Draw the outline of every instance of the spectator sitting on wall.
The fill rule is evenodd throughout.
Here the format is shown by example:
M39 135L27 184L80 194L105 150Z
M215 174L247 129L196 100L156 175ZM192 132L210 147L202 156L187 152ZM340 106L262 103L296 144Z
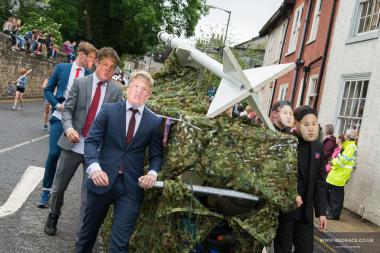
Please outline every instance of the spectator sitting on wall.
M21 20L19 19L15 19L14 28L12 32L12 37L13 35L16 41L16 43L12 48L12 50L16 50L17 51L21 50L25 50L25 41L24 37L20 35L21 27Z
M37 46L34 52L33 53L34 55L38 55L45 54L45 56L47 51L46 46L46 39L42 30L40 30L37 39Z
M37 39L38 39L39 30L37 29L33 29L32 32L31 43L30 41L29 52L32 56L33 54L33 53L36 49L38 45Z
M50 34L48 34L45 40L45 44L47 51L47 57L51 60L53 60L55 58L57 51L56 53L56 48L54 46L55 37Z
M62 52L67 55L67 61L68 63L72 63L75 59L74 55L74 51L70 41L68 40L64 42L62 46Z
M15 25L15 18L13 17L9 17L7 21L4 23L3 28L3 33L7 34L7 35L11 36L12 42L12 46L16 45L16 39L13 34L13 32Z
M3 33L8 34L6 35L11 35L14 27L14 19L16 18L12 17L9 17L7 21L4 22L3 27Z

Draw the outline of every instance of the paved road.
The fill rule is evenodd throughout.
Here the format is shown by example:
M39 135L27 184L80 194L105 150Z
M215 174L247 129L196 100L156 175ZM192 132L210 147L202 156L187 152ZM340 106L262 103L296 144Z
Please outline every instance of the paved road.
M65 204L58 225L58 231L55 237L48 236L43 233L43 227L48 213L48 209L40 209L36 207L41 189L41 184L40 182L19 210L13 214L5 217L0 217L0 252L42 252L46 253L53 252L73 252L75 241L75 233L77 229L80 197L79 192L82 175L82 171L78 170L66 193ZM44 163L47 155L48 132L42 131L42 101L36 101L26 102L25 109L21 112L10 110L10 103L0 101L0 206L4 204L24 173L28 166L33 166L44 167ZM320 240L324 235L316 231L315 240L315 252L321 253L328 252L334 252L330 246ZM42 139L29 143L28 142L37 138ZM98 247L93 252L99 252ZM16 146L19 144L24 144L21 146Z
M66 193L65 203L63 208L61 217L58 223L58 231L55 237L44 235L43 228L48 213L48 209L40 209L36 207L41 189L41 184L40 182L19 210L13 214L0 218L0 252L42 252L46 253L53 252L74 252L76 224L78 224L77 215L78 217L80 198L79 191L81 182L82 174L81 170L78 170ZM48 132L41 130L42 124L42 100L40 101L26 102L25 109L21 112L10 110L10 103L0 102L0 206L4 204L8 197L15 187L28 166L33 166L44 167L44 163L47 155ZM42 137L42 139L10 150L6 149L21 143L24 143L38 137Z

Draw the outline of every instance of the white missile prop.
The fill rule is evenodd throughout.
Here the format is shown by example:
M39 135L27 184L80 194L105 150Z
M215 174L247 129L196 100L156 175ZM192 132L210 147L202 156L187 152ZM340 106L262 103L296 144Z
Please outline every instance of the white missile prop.
M185 184L185 186L193 192L199 195L214 196L221 196L233 198L237 199L241 199L253 201L257 201L259 200L258 196L246 193L233 190L224 189L205 186L195 185L191 185ZM160 189L164 188L164 181L156 181L153 186L153 189Z
M290 71L295 67L295 63L273 65L257 68L242 70L236 59L231 51L228 47L224 48L223 59L223 65L190 45L184 40L175 37L163 31L158 33L158 38L165 43L176 50L176 55L180 62L185 65L194 65L194 62L206 68L216 75L221 78L221 82L218 88L214 98L211 103L206 116L212 118L225 111L232 106L247 98L249 103L252 107L258 116L269 128L274 130L273 125L265 112L261 107L258 101L256 93L267 83L281 76Z

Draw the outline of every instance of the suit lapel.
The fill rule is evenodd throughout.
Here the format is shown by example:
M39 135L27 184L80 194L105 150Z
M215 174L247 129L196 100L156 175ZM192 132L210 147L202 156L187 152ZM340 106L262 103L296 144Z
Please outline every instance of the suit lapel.
M120 133L122 137L122 143L126 146L126 112L126 103L127 102L123 101L120 106L119 116L120 122Z
M107 82L106 90L105 92L105 96L103 101L103 105L104 103L108 103L109 99L110 99L110 95L112 91L112 86L111 88L110 82Z
M66 65L61 66L64 68L66 67L66 69L64 69L63 78L63 85L64 87L63 92L64 94L67 88L69 79L72 66L72 64L68 64Z
M90 107L91 101L92 90L93 78L92 76L88 76L90 77L86 78L86 116L88 112L88 111Z

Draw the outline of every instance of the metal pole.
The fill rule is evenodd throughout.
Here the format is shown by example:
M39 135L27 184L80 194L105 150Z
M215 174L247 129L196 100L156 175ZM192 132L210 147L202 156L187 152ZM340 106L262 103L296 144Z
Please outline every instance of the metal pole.
M231 11L223 10L225 11L229 14L228 17L228 21L227 23L225 35L223 43L223 48L225 48L226 46L226 40L228 32L229 23L230 21ZM221 57L223 60L223 49L221 51Z
M231 11L227 11L228 15L229 14L228 18L228 22L227 23L225 35L223 45L224 48L226 45L226 40L228 32L229 25L231 13Z
M233 190L204 186L196 185L190 185L186 184L187 187L195 193L202 195L213 196L220 196L229 197L237 199L243 199L257 202L260 199L255 195L254 195L246 193ZM164 186L164 181L156 181L153 186L153 189L162 189Z

